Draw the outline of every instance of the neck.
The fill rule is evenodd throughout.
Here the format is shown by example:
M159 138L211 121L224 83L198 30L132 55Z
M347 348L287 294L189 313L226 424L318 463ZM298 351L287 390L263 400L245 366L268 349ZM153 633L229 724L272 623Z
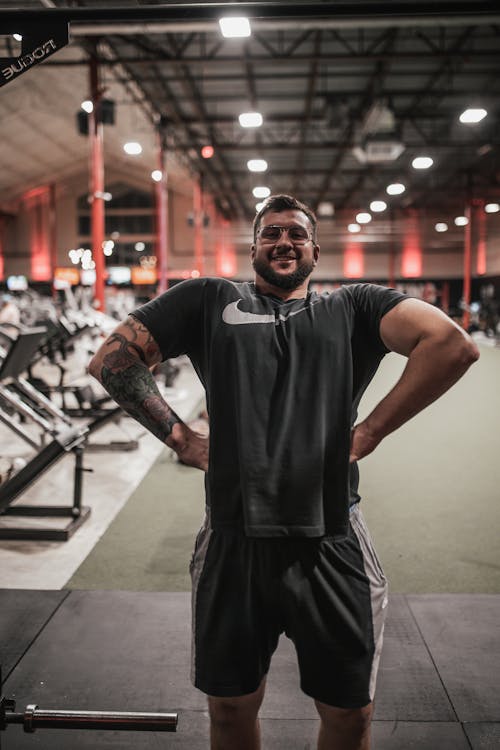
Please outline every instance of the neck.
M293 299L302 299L307 297L308 290L309 278L305 279L300 286L295 289L287 290L269 283L260 276L256 274L254 283L259 294L275 296L285 301Z

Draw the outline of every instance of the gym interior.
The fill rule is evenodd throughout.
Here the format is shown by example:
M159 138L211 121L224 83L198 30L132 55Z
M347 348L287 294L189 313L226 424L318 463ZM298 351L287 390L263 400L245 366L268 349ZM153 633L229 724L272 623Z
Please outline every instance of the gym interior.
M315 292L330 293L349 283L376 282L438 307L473 336L481 358L449 392L394 433L360 463L362 507L390 585L390 601L378 679L372 735L375 750L489 750L500 747L500 560L499 529L500 319L500 13L497 2L365 2L217 3L67 0L0 1L0 697L0 746L6 750L112 748L207 748L209 722L205 697L190 684L190 558L204 514L203 472L181 464L173 452L126 414L88 373L88 362L101 343L130 312L183 280L209 276L244 282L254 278L249 256L254 215L269 194L294 194L316 211L321 255L310 285ZM318 720L312 701L301 693L293 645L283 636L272 662L261 718L263 748L290 750L315 748ZM180 417L202 433L208 430L204 391L187 355L164 362L153 371L161 393ZM360 404L359 419L368 414L400 377L405 358L392 352L385 357Z

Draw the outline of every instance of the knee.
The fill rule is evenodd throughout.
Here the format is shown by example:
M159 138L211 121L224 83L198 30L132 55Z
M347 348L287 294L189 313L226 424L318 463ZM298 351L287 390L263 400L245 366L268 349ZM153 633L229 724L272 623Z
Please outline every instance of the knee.
M208 703L209 714L212 725L222 726L227 726L255 721L262 701L259 691L250 695L238 697L219 698L209 696Z
M373 710L373 704L371 703L366 706L359 708L348 709L332 707L316 701L316 706L322 722L324 726L333 732L337 733L345 733L351 736L363 737L370 729Z

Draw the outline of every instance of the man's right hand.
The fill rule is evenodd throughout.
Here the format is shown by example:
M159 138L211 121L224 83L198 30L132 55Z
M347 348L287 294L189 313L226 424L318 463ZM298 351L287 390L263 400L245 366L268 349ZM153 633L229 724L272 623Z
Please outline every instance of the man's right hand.
M173 425L171 433L165 441L168 446L174 450L178 457L180 462L186 465L201 469L202 471L207 472L208 466L209 438L194 431L190 427L184 423L178 422Z

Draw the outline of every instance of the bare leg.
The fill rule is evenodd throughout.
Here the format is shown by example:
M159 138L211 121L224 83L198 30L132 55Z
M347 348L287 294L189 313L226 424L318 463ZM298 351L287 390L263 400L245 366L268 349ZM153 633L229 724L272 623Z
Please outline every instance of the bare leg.
M371 703L364 707L355 709L344 709L334 707L315 701L316 707L320 716L321 721L318 739L318 750L370 750L370 737L371 719L373 711L373 704Z
M260 750L260 728L258 718L258 712L264 696L265 686L265 678L255 693L239 697L208 697L208 704L210 719L210 750Z

